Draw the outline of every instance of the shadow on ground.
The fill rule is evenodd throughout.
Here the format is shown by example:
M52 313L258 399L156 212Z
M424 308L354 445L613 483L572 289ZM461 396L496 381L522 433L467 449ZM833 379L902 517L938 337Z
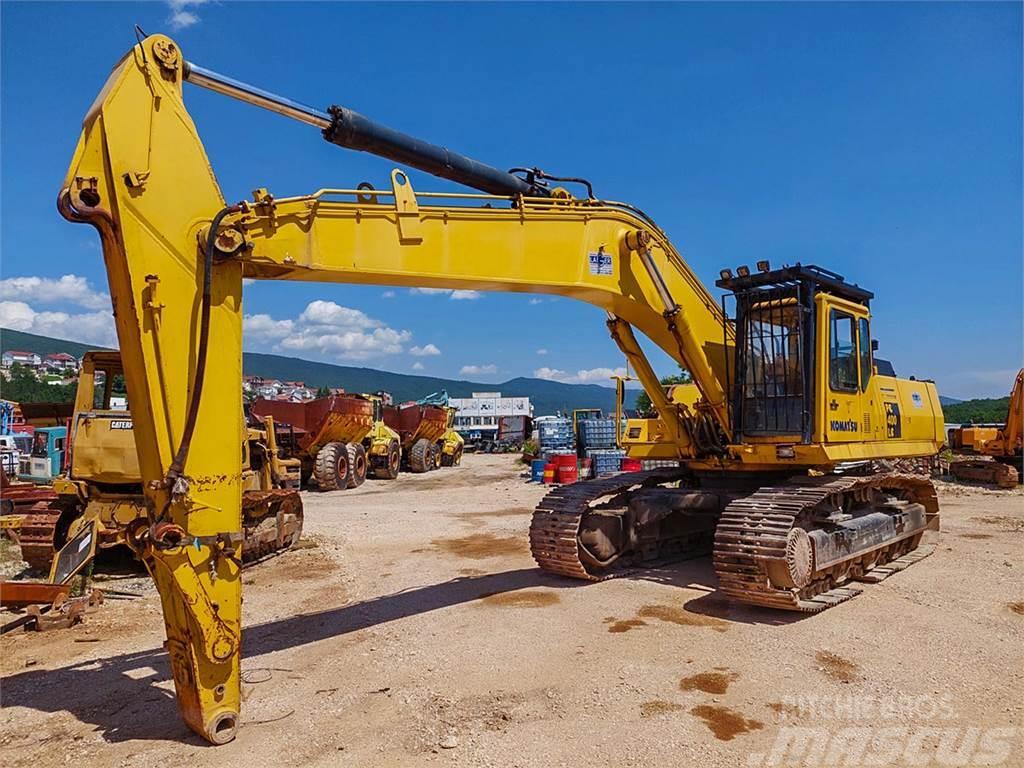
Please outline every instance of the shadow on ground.
M34 669L12 675L3 681L3 707L24 707L43 712L68 712L84 723L92 723L107 742L170 739L197 745L206 743L187 729L178 716L173 694L156 686L171 678L166 654L159 648L73 664L55 669ZM586 587L587 583L553 577L534 567L481 575L462 577L323 611L292 616L246 628L243 634L243 657L253 657L337 637L409 617L473 601L489 595L537 587L570 589ZM801 616L735 605L715 595L713 570L709 558L698 558L660 568L638 570L626 577L704 592L682 605L684 610L733 622L776 625L801 620Z

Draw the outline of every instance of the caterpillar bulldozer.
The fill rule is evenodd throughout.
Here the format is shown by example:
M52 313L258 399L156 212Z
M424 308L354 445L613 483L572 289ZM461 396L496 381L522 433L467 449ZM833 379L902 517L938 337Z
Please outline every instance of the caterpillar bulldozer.
M949 471L956 479L994 484L1003 488L1012 488L1019 484L1024 476L1024 368L1018 372L1011 392L1008 409L1004 424L1000 427L991 427L967 425L949 430L947 437L948 446L956 453L978 458L959 456L950 462Z
M118 351L88 351L83 357L71 424L70 458L66 472L55 478L52 488L55 498L36 503L22 517L16 534L23 558L32 568L47 573L51 583L62 583L85 568L91 558L70 556L85 539L96 544L88 549L91 557L96 550L125 546L137 551L137 535L149 525L150 515L145 503L131 412L110 408L114 378L124 372ZM302 503L298 492L299 462L278 457L274 422L268 418L245 428L240 444L241 466L242 561L247 564L286 549L299 540L303 521ZM69 547L69 558L59 555Z
M943 418L934 383L882 375L873 361L870 292L827 270L811 266L724 270L718 283L736 307L729 317L655 222L634 205L598 198L583 179L554 177L536 168L503 171L376 123L342 105L319 111L187 62L175 40L159 34L142 39L117 64L87 115L57 202L66 220L92 225L100 235L129 395L147 514L132 537L162 596L170 660L181 714L190 727L214 744L232 740L239 725L241 464L239 428L243 278L541 293L577 299L605 310L608 330L658 410L658 420L643 425L681 464L675 468L623 474L555 489L538 504L529 531L531 551L541 569L595 582L698 548L711 548L720 590L738 602L815 613L857 595L853 580L877 581L928 554L925 537L938 529L937 495L928 479L874 470L874 460L935 455L943 441ZM402 169L392 170L387 188L358 184L284 198L258 187L251 200L226 203L184 100L185 84L206 88L307 124L333 144L370 153L470 187L474 192L418 192ZM693 386L668 399L635 335L636 329L693 375ZM577 197L564 184L587 190Z

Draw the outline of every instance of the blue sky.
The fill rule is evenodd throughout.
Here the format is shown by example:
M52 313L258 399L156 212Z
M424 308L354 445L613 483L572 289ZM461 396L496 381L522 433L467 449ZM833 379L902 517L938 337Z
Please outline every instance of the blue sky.
M757 261L819 263L875 291L874 334L900 374L936 378L942 393L960 397L1005 395L1022 360L1022 21L1020 4L493 4L47 3L0 3L2 27L2 209L2 315L7 325L93 342L103 342L111 327L98 245L91 231L63 223L53 206L86 110L115 62L133 42L132 24L175 35L189 60L320 108L335 102L500 167L530 165L591 179L599 196L631 202L653 215L709 286L721 267ZM249 348L394 370L498 382L519 375L598 381L622 363L598 310L578 302L489 293L468 299L365 287L258 283L245 290ZM264 186L280 197L364 181L384 186L392 162L330 146L309 127L191 87L185 95L227 199L239 199ZM352 345L307 344L312 301L340 304ZM413 172L419 190L451 187ZM654 356L659 371L673 372L667 356Z

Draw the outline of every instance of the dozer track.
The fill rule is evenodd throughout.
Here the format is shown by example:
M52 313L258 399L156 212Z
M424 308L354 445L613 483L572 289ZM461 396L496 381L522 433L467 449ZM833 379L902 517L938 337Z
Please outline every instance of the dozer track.
M298 542L301 536L304 520L302 500L298 491L285 489L243 492L243 566L248 565L288 550Z
M719 589L730 598L751 604L779 609L816 613L860 594L860 588L845 585L849 581L877 582L933 553L935 543L920 544L926 532L938 529L938 505L934 487L925 477L897 474L879 474L862 477L836 477L802 478L774 487L766 487L729 503L716 529L713 562L719 581ZM815 535L832 536L843 542L842 511L852 504L873 504L872 510L890 515L894 524L890 536L876 537L865 545L842 544L826 562L816 562L816 548L809 539ZM832 517L822 517L822 511L830 509L835 511Z
M303 509L301 497L297 491L285 489L244 491L242 505L243 521L243 567L289 549L300 539L303 526ZM54 547L58 524L64 509L47 502L38 502L22 519L18 533L22 559L34 570L48 573L55 553Z
M578 536L584 516L591 510L591 503L603 498L617 495L638 487L647 487L683 479L688 475L675 467L628 473L561 486L548 493L537 506L532 517L529 536L532 556L539 567L546 571L574 578L597 582L616 577L629 571L623 568L594 569L581 560Z
M21 557L31 569L48 573L55 552L54 541L57 525L62 513L62 508L53 506L47 501L35 503L22 518L17 531L17 539L20 547Z

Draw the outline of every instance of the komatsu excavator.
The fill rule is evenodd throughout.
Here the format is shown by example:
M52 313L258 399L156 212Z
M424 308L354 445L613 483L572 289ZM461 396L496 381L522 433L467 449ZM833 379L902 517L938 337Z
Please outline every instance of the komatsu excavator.
M133 542L159 588L180 711L191 728L215 744L232 740L239 724L241 462L239 429L243 278L543 293L577 299L606 310L608 329L658 410L658 419L638 425L680 460L679 468L630 473L553 490L538 506L529 531L533 556L548 571L595 582L699 546L711 546L720 590L738 601L813 613L857 594L850 580L877 580L928 553L919 543L939 523L936 496L928 479L872 471L872 460L933 455L941 446L943 418L934 384L879 374L872 358L870 293L819 267L800 266L723 271L720 283L736 306L730 319L655 223L634 205L596 198L585 180L552 177L537 169L505 172L375 123L344 106L316 110L188 63L176 42L160 35L143 38L118 64L89 110L57 204L67 220L93 225L101 236L149 519ZM182 96L188 82L307 123L339 146L366 151L479 190L475 192L416 193L404 171L393 170L386 190L364 184L284 198L258 188L250 201L226 203ZM635 337L635 328L692 374L694 385L669 401ZM551 182L582 183L587 195L578 197ZM235 132L259 142L240 122Z

